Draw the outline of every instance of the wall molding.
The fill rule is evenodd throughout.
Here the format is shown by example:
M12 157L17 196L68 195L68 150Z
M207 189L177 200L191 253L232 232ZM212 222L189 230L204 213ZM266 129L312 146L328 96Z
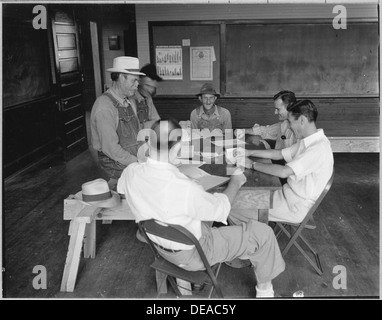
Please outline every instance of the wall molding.
M328 137L329 141L330 140L333 152L338 153L357 153L380 152L380 137Z

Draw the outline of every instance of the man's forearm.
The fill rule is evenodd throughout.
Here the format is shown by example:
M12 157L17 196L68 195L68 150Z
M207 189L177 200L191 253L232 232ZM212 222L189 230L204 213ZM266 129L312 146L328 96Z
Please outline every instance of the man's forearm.
M246 150L246 156L251 156L261 158L263 158L275 160L279 160L283 159L283 156L281 150L278 150L269 149L265 150Z
M241 187L242 186L232 181L230 181L227 187L222 193L226 195L228 198L230 203L232 204L237 194Z
M290 167L276 164L266 164L258 162L254 162L252 168L257 171L261 172L282 178L286 178L293 174L293 170Z

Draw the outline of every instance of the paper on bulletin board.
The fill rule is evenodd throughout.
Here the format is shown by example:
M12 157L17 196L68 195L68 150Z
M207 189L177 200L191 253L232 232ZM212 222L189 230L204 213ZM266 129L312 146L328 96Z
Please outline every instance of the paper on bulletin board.
M165 80L183 80L182 55L182 46L156 46L156 63L158 75Z
M216 59L213 45L210 47L190 47L190 80L213 80L213 63Z

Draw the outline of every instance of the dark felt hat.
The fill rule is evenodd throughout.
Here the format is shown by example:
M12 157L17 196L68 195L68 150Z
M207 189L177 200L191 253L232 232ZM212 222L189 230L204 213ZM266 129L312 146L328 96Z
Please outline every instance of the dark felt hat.
M141 68L140 72L144 73L147 77L151 78L153 80L160 81L164 80L157 74L156 66L153 64L147 64Z
M201 88L200 93L197 94L198 97L204 94L208 94L215 95L217 97L219 97L221 95L217 93L216 92L213 85L210 83L205 83Z

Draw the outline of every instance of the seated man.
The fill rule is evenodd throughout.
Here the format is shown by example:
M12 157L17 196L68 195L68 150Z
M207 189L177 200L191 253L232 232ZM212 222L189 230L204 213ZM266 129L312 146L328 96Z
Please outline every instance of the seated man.
M97 98L92 108L90 120L92 143L93 148L98 152L98 157L101 168L105 171L109 179L109 187L112 189L116 186L117 180L126 166L137 161L137 154L140 144L137 140L138 132L145 127L145 123L151 120L158 120L159 116L153 104L146 103L146 100L137 101L135 97L139 81L139 76L145 76L145 74L139 71L139 62L138 58L132 57L118 57L113 60L113 68L106 69L111 73L112 84L111 88Z
M153 64L147 64L141 68L140 72L146 75L140 77L138 88L134 96L137 107L138 113L138 118L140 122L144 124L144 128L150 128L154 122L160 120L160 116L159 116L152 99L156 94L158 83L163 80L156 72L156 66Z
M272 125L262 126L255 124L252 128L242 129L242 131L235 130L235 135L242 133L249 135L246 142L258 145L262 142L268 150L272 147L264 140L271 140L275 141L274 149L281 149L292 146L296 142L296 138L293 132L290 128L289 123L287 120L288 116L287 108L297 101L293 92L284 90L279 92L273 97L274 103L275 113L278 117L280 122L276 123Z
M193 233L200 243L210 264L232 260L236 258L249 259L253 265L257 280L257 297L273 297L274 293L271 281L285 269L285 263L282 257L272 229L267 225L251 219L246 222L235 226L211 227L213 220L225 224L231 208L231 204L240 188L246 181L244 174L239 170L238 174L232 176L228 185L223 193L208 193L198 184L180 172L176 165L177 155L181 147L181 128L175 121L161 121L153 125L150 140L150 154L146 163L133 163L126 168L118 182L118 192L124 194L137 222L153 218L166 223L181 225ZM164 250L158 247L160 254L169 261L188 270L199 270L204 268L195 248L159 238L153 236L153 240L163 247L174 251Z
M287 183L283 185L283 188L274 192L273 199L273 208L269 210L269 221L281 221L295 223L300 223L306 215L324 189L333 172L334 160L330 142L324 134L323 129L316 129L316 121L318 113L314 104L309 100L302 100L297 102L288 109L288 122L295 135L299 141L290 147L279 150L238 150L238 164L265 173L283 178L287 178ZM252 161L249 156L276 160L283 159L286 161L286 165L268 164Z
M202 104L201 106L197 108L192 111L190 117L191 125L191 129L200 129L198 130L209 129L211 132L215 129L220 129L223 134L225 129L232 129L231 116L230 112L225 108L215 105L216 100L220 95L216 91L211 83L206 83L201 87L201 91L197 95Z

